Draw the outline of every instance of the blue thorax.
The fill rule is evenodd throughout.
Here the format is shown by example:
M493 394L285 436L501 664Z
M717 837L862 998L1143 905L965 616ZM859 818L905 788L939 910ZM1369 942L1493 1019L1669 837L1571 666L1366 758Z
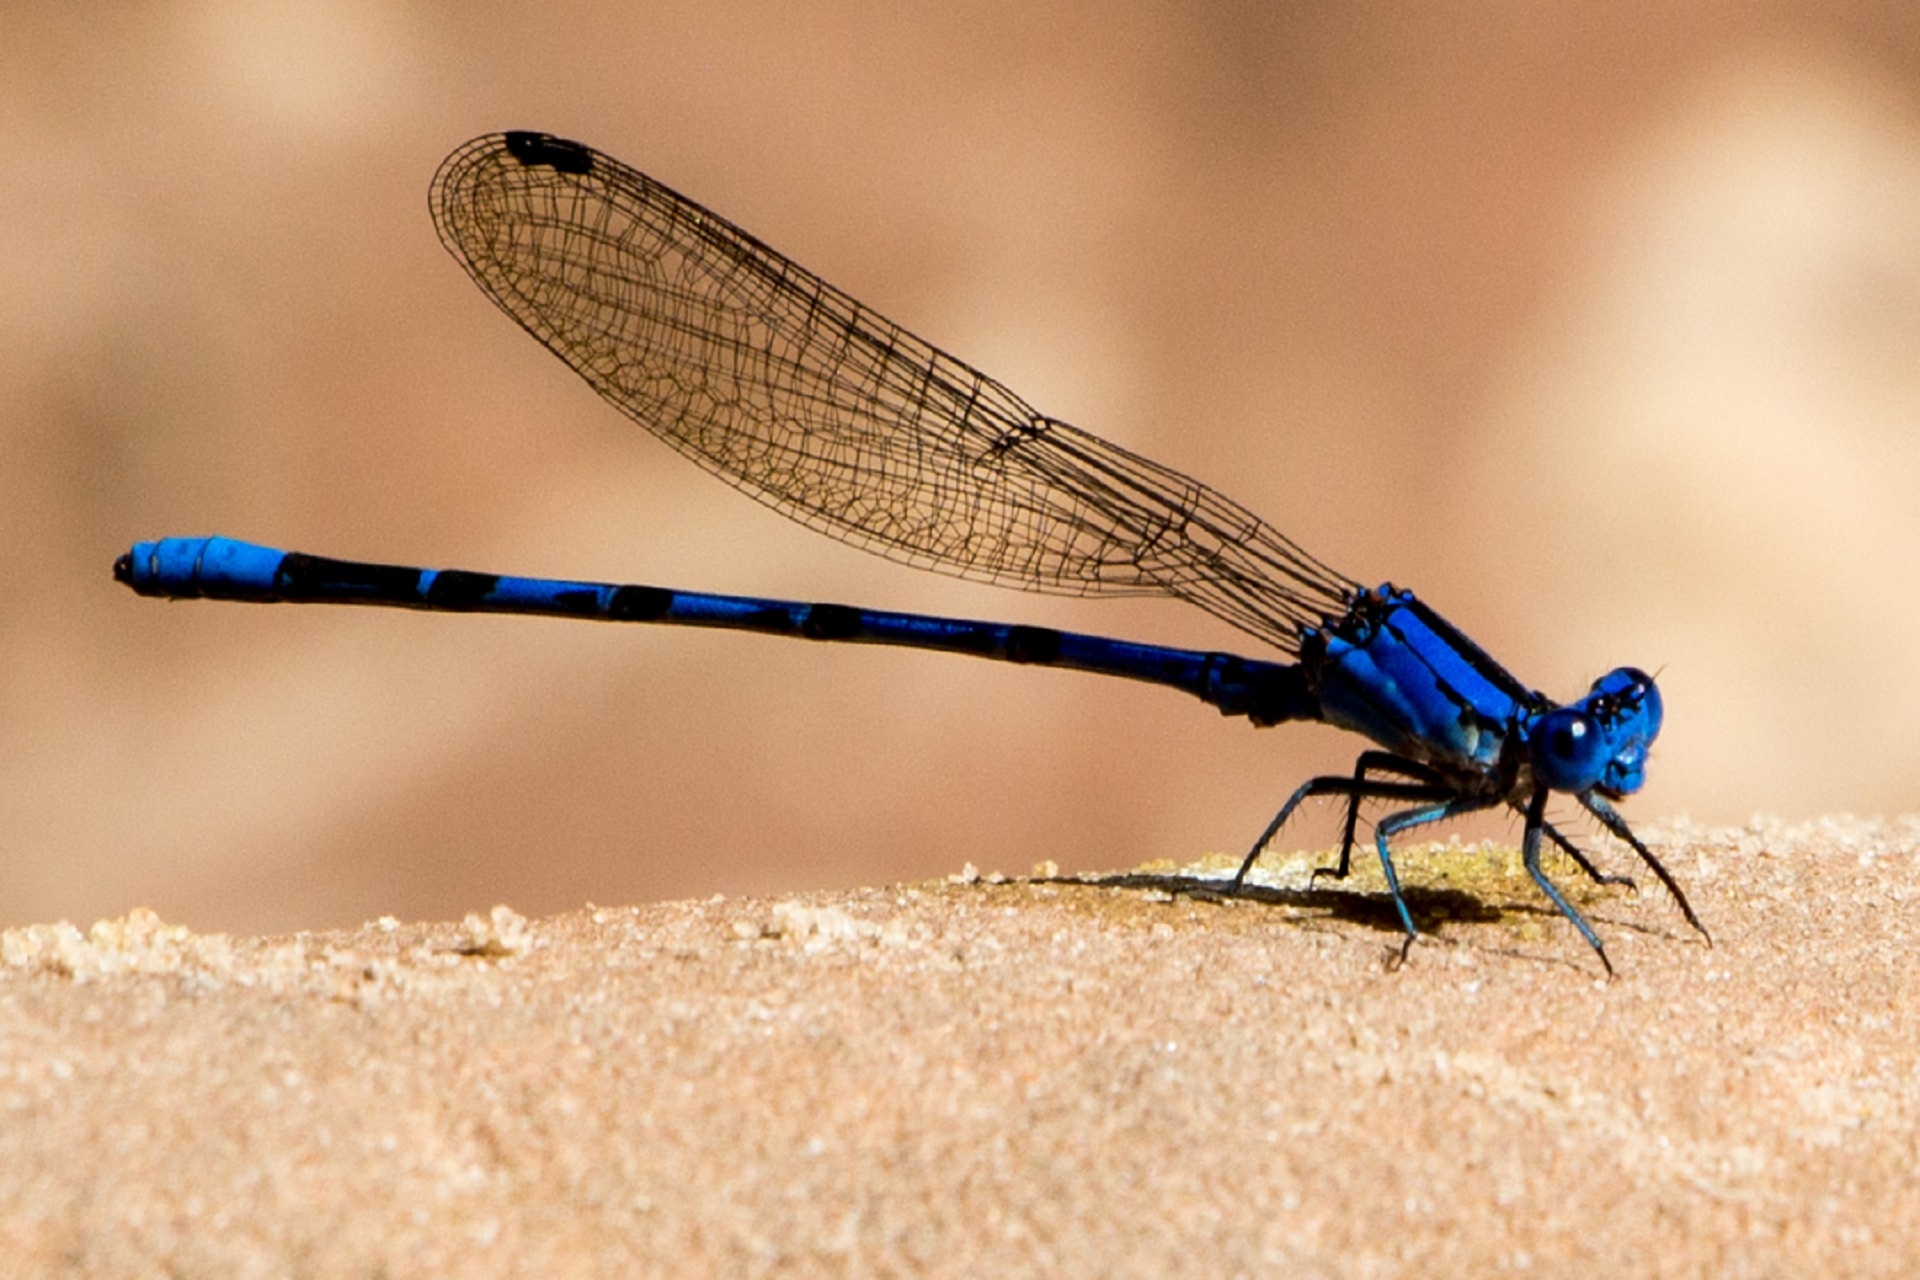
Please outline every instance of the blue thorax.
M1660 729L1662 707L1653 679L1635 668L1620 668L1601 678L1584 697L1562 707L1524 686L1473 641L1407 591L1388 585L1358 594L1344 618L1303 634L1300 651L1326 722L1365 735L1398 756L1418 761L1460 780L1514 795L1530 789L1529 778L1557 791L1622 796L1641 787L1648 747Z

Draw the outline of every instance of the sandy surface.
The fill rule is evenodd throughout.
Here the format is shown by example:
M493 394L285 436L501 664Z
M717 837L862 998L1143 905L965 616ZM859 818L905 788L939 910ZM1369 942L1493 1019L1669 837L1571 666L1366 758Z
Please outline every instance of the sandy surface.
M36 925L0 939L0 1248L25 1275L1463 1274L1894 1275L1920 1267L1920 1107L1912 872L1920 820L1654 831L1716 939L1705 947L1658 891L1577 889L1620 971L1610 983L1571 928L1545 911L1506 850L1444 845L1402 860L1413 911L1432 930L1402 967L1378 880L1311 888L1284 862L1257 901L1214 902L1183 873L1149 871L1096 884L984 877L783 899L679 902L524 920L504 908L454 924L378 922L352 932L255 939L195 935L140 912L90 929Z

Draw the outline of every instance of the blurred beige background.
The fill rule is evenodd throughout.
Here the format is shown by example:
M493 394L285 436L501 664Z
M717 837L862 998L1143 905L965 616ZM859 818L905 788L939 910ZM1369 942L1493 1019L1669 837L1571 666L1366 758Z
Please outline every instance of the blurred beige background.
M1533 684L1564 698L1622 662L1659 670L1669 723L1636 817L1920 808L1920 511L1920 14L1911 3L1534 6L1055 4L402 3L204 2L10 5L0 59L0 923L111 915L140 903L201 929L282 930L406 916L881 882L980 866L1114 866L1242 846L1307 771L1343 767L1356 744L1318 728L1257 732L1165 691L933 656L555 622L141 601L109 581L110 561L135 538L216 531L328 554L966 613L1253 652L1240 636L1180 606L1050 600L972 587L872 560L790 526L702 474L620 418L487 303L435 242L424 193L438 159L473 133L520 126L580 137L658 176L1055 413L1216 483L1349 574L1412 585Z

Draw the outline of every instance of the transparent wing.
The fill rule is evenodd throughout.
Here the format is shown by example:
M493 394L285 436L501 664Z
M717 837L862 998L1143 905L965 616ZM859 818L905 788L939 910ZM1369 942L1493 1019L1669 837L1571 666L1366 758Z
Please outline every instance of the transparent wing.
M1180 473L1035 411L1002 385L908 333L711 212L593 149L541 133L505 133L476 138L447 158L434 179L430 198L441 239L494 301L623 412L730 484L809 527L899 562L1050 594L1160 595L1181 598L1291 653L1300 628L1343 613L1355 582L1319 563L1236 502Z

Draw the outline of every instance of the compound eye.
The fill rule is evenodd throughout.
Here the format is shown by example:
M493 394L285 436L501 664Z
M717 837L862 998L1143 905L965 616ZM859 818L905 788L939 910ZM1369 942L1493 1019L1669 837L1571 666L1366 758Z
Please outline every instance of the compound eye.
M1606 738L1594 717L1582 711L1563 707L1545 715L1536 724L1530 738L1535 774L1542 783L1554 790L1578 793L1588 791L1600 781L1608 761Z
M1653 677L1636 668L1619 668L1593 683L1592 695L1605 695L1618 710L1618 719L1636 715L1641 723L1643 736L1650 741L1659 733L1663 717L1662 699Z

